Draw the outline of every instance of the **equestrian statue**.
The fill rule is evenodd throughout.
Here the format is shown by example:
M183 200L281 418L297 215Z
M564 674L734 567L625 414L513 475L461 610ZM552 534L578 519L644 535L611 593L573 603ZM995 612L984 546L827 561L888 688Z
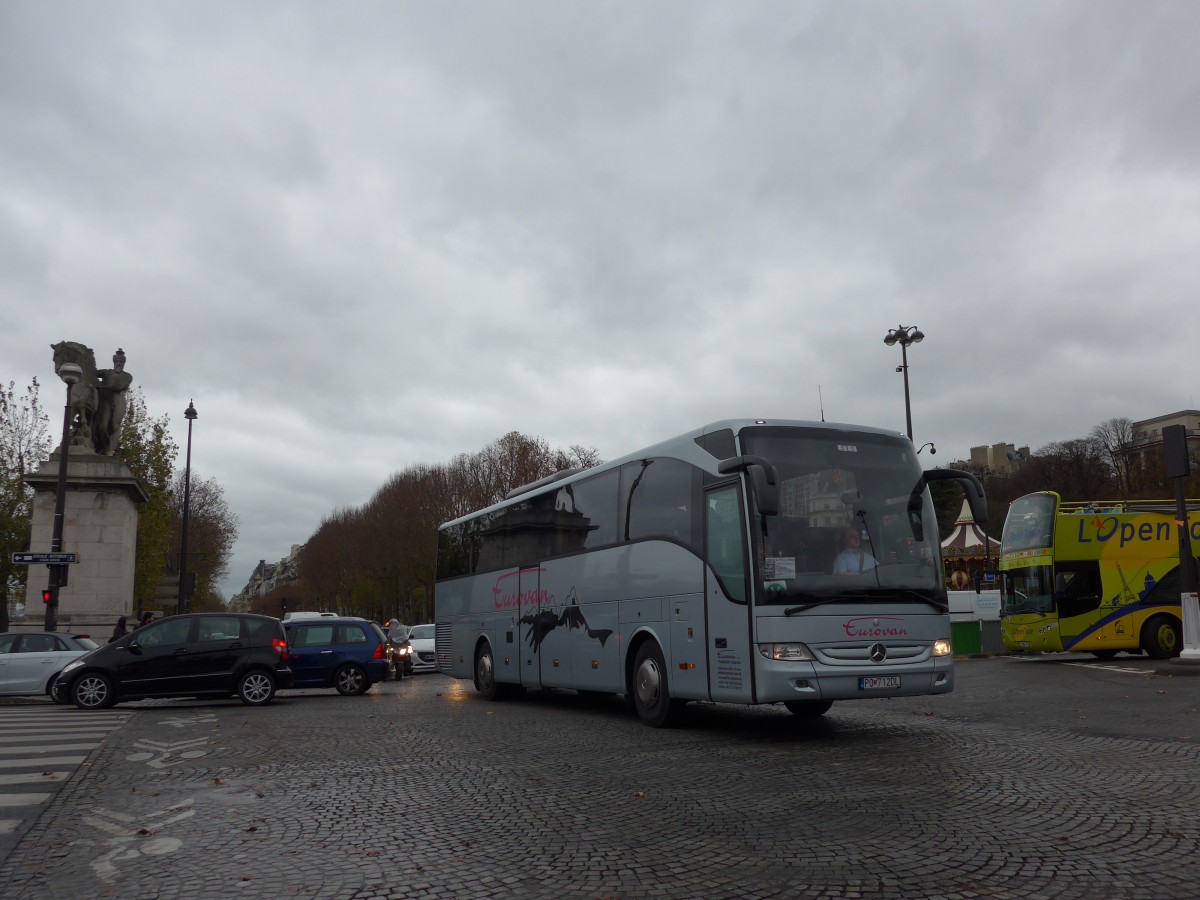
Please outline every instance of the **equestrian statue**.
M56 375L64 363L73 363L82 369L81 379L69 387L69 401L72 417L69 446L89 449L98 455L114 455L127 407L126 393L132 382L132 376L124 371L125 357L123 350L118 349L113 357L113 369L97 370L93 349L77 342L63 341L51 345Z

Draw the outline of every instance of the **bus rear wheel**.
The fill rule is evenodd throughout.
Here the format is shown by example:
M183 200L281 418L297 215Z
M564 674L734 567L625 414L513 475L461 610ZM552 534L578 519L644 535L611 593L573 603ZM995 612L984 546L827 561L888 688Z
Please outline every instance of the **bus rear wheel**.
M1180 631L1178 622L1169 615L1160 614L1152 617L1143 626L1140 639L1141 647L1151 659L1167 659L1177 655L1180 651Z
M667 671L661 650L654 641L646 641L638 650L634 666L632 697L635 709L644 724L656 728L668 725L682 704L670 697L667 679Z

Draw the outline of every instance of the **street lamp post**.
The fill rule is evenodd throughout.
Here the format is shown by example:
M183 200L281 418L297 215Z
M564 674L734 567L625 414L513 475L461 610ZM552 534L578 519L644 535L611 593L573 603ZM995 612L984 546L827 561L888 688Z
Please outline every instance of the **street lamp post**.
M58 553L62 551L68 459L71 426L74 417L71 401L72 386L81 380L83 372L79 365L72 363L64 363L59 366L57 374L66 385L66 402L64 411L63 436L59 451L60 455L52 532L51 553ZM53 631L57 629L59 590L65 583L65 565L51 564L49 568L48 600L45 606L44 631Z
M907 360L907 347L914 343L918 343L923 340L925 334L916 326L905 326L901 325L894 329L890 329L884 339L884 343L889 346L899 343L902 349L902 365L895 370L903 373L907 434L911 442L913 436Z
M187 548L189 517L190 493L190 466L192 423L199 416L190 399L189 405L184 414L188 422L188 433L185 472L185 489L182 518L179 587L177 612L181 614L187 612L189 593L187 565Z

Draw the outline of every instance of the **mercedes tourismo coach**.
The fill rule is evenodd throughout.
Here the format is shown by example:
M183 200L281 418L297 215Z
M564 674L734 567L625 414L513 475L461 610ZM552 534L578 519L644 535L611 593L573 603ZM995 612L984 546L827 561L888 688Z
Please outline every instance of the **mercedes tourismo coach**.
M797 716L821 715L837 700L948 693L953 686L950 628L937 525L927 483L937 478L961 481L977 522L987 521L982 485L969 473L941 469L923 472L912 442L893 431L837 424L766 420L721 421L595 468L558 474L512 491L504 501L440 527L436 595L436 650L440 672L472 680L488 700L529 688L568 688L584 693L626 694L646 725L661 726L688 700L754 704L783 702Z

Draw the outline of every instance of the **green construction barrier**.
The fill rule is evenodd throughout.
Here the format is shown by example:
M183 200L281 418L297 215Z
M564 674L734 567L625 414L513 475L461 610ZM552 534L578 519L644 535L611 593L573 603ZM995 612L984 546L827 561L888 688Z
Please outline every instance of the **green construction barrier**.
M981 653L981 629L978 621L951 622L951 632L953 652L955 656L973 655Z

